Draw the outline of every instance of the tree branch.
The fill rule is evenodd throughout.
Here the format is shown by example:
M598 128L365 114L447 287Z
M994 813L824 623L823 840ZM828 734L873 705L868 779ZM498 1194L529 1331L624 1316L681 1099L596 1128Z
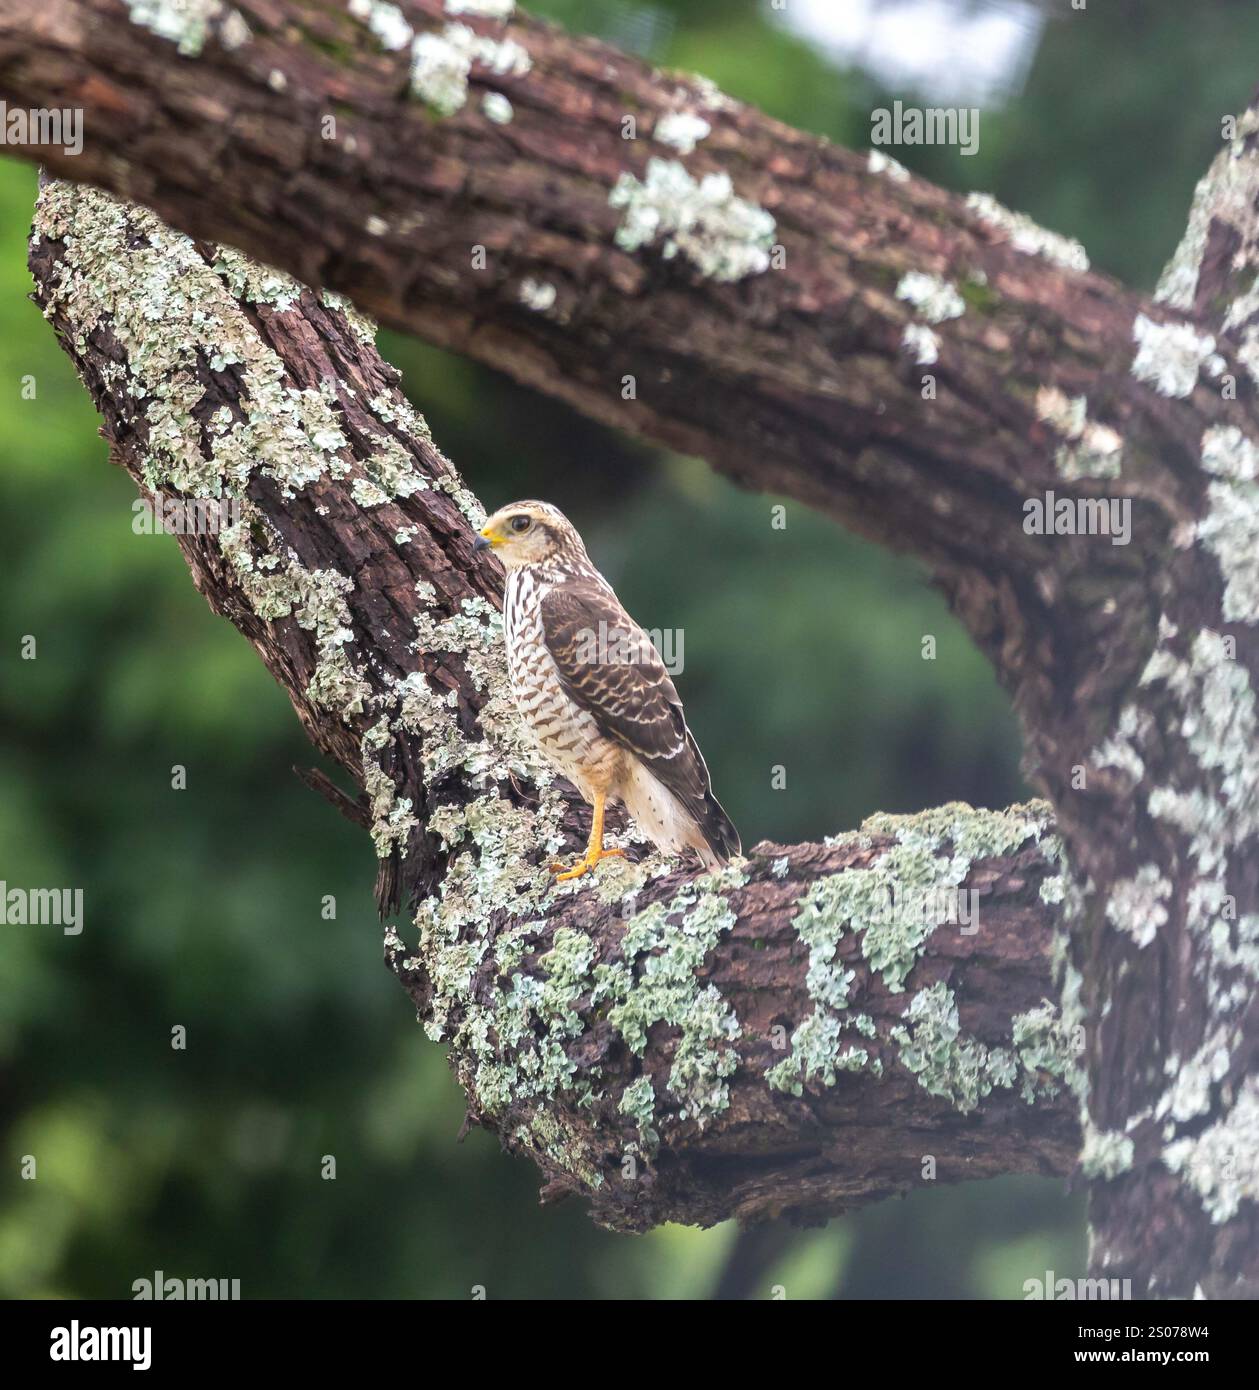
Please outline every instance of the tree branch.
M230 252L171 233L154 216L89 189L53 182L42 190L31 256L37 299L93 395L113 452L147 495L216 499L232 507L225 530L178 536L200 592L247 636L291 698L312 741L349 773L371 801L373 838L401 893L418 907L419 944L387 934L387 957L433 1035L447 1042L473 1118L539 1163L550 1195L583 1191L601 1222L619 1229L784 1214L810 1219L935 1179L947 1181L1018 1171L1067 1173L1078 1145L1077 1116L1063 1084L1073 1070L1072 1043L1048 1003L1058 848L1043 804L993 814L955 805L914 817L884 817L826 844L758 845L744 864L703 876L630 844L632 860L603 865L596 878L558 886L545 866L557 850L582 844L586 808L534 762L512 709L500 652L500 571L470 550L481 510L400 392L361 318Z

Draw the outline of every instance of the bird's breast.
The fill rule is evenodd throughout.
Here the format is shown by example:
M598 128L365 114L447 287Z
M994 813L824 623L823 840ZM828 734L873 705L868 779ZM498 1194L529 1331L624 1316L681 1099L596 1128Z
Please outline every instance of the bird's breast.
M611 778L620 751L602 735L593 716L568 696L546 642L541 605L549 587L523 570L511 573L506 594L504 627L510 680L518 710L548 760L583 790Z

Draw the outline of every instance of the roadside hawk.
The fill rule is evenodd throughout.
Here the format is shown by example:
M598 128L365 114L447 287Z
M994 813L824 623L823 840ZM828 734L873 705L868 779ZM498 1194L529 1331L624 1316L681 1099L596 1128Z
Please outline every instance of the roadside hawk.
M595 568L577 531L556 507L540 501L521 501L497 510L482 529L476 549L492 548L507 570L504 625L510 679L517 706L547 760L575 785L594 811L586 856L559 879L574 879L594 869L601 858L622 852L602 847L605 802L620 800L645 836L667 854L693 848L706 868L716 867L741 852L740 836L713 794L705 761L686 723L679 695L649 636L627 614L609 584Z

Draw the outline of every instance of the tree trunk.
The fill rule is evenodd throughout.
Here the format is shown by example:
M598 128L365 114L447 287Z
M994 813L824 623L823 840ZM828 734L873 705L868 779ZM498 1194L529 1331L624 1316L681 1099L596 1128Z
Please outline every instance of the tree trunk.
M119 455L153 487L246 496L252 524L223 543L184 540L199 585L255 641L321 747L360 777L402 888L423 898L413 991L453 1050L475 1114L536 1153L557 1187L585 1186L610 1225L787 1210L812 1214L910 1182L900 1109L878 1108L879 1163L855 1138L847 1097L951 1100L931 1124L995 1171L1016 1128L1028 1167L1054 1163L1056 1099L1006 1111L1035 1071L1018 1043L1048 975L1016 985L1002 946L1006 909L1048 928L1047 896L1063 892L1071 933L1063 1024L1035 1015L1059 1042L1078 1026L1087 1042L1083 1169L1093 1181L1094 1274L1131 1278L1139 1295L1259 1294L1259 1026L1259 743L1253 683L1259 672L1259 457L1255 113L1248 113L1199 190L1185 242L1153 305L1084 270L1081 250L981 200L964 203L898 171L788 130L711 91L523 18L452 32L437 0L407 6L406 35L375 6L371 25L294 0L226 8L181 46L129 23L114 0L0 3L0 93L26 106L84 105L88 144L77 159L42 150L55 169L144 201L184 231L229 241L400 326L499 366L601 419L700 454L740 482L797 497L925 561L1009 690L1025 727L1030 772L1051 799L1069 870L1046 860L1041 812L943 814L875 828L894 837L753 855L746 883L626 869L636 913L612 927L621 886L557 893L533 864L581 819L574 801L539 783L503 701L493 650L494 581L466 551L474 505L407 415L380 359L312 294L296 302L230 253L206 252L185 268L263 357L225 356L172 292L160 223L60 187L45 200L34 264L41 295L98 400ZM909 944L860 895L971 884L999 886L954 976L941 931ZM302 387L301 405L262 411L278 380ZM517 776L503 797L480 786L509 765Z

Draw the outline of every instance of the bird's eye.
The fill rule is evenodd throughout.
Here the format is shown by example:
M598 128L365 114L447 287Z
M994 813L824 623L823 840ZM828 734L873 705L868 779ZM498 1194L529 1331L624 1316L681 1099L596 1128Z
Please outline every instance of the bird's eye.
M517 515L511 518L510 523L511 529L517 533L523 533L530 529L532 523L531 518L525 515Z

